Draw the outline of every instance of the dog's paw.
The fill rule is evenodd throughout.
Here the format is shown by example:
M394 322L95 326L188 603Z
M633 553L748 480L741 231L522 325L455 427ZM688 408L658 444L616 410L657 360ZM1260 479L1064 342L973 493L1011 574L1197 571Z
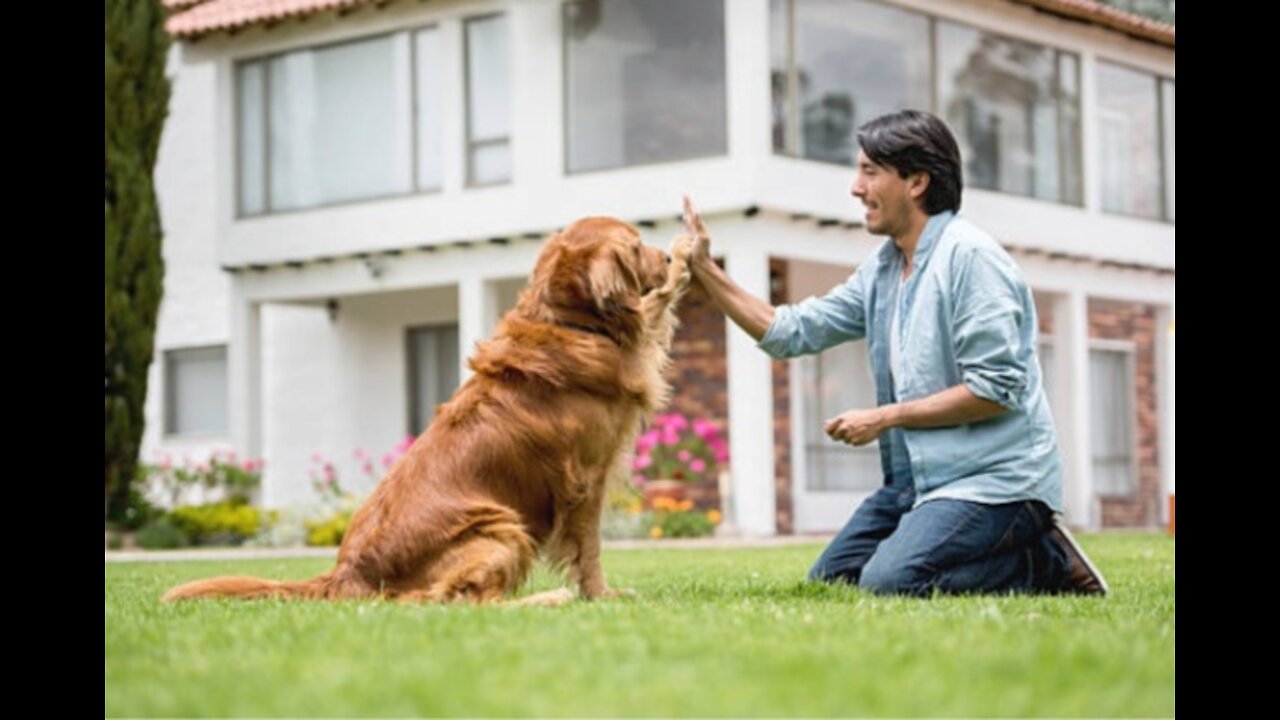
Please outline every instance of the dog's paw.
M670 292L686 288L692 280L692 271L690 261L695 243L690 236L682 234L673 239L669 252L672 258L666 289Z
M509 602L508 604L520 606L529 606L533 605L542 606L559 606L573 601L575 597L573 591L564 587L553 590L539 593L515 600Z
M671 244L669 252L675 263L688 264L690 260L694 246L694 241L692 237L686 234L680 234L674 238Z
M606 588L604 591L594 598L599 600L610 599L633 598L638 597L636 591L624 588Z

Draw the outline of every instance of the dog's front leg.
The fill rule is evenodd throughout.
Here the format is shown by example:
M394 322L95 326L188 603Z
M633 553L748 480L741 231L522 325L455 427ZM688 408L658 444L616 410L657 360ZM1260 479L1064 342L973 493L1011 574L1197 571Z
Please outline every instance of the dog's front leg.
M635 594L629 591L612 589L607 584L600 561L601 550L600 519L603 508L603 491L597 497L593 497L581 506L577 515L573 520L574 540L577 546L577 551L571 570L571 578L578 584L581 595L584 599L598 599L613 598Z
M673 317L669 317L672 305L681 298L691 282L692 275L689 261L693 245L691 238L681 234L673 240L670 252L672 259L664 285L645 295L642 301L642 307L645 324L651 334L660 334L661 329L672 324Z

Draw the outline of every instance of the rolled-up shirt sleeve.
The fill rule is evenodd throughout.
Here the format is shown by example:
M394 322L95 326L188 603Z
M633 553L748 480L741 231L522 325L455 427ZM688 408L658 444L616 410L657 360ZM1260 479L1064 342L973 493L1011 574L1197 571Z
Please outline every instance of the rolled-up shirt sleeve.
M963 383L976 395L1015 411L1022 407L1028 378L1022 323L1027 321L1023 295L1025 286L1011 260L988 249L976 248L958 260L954 289L953 322L954 351Z
M776 306L773 321L757 346L774 358L781 359L819 352L842 342L860 339L866 336L866 302L870 263L864 263L842 284L837 286L822 297L811 297L797 304Z

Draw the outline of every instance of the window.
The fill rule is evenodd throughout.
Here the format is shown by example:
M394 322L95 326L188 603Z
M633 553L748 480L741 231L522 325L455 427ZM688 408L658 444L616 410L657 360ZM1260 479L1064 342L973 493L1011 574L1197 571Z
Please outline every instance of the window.
M724 18L724 0L584 0L564 5L567 170L571 173L719 155L727 153Z
M239 216L250 216L441 189L443 184L445 104L444 61L440 28L426 28L295 51L242 62L235 67L237 199ZM508 177L508 120L505 39L495 45L492 34L505 38L504 15L467 22L468 44L473 79L483 85L483 91L469 93L468 158L481 174L468 176L476 182Z
M928 16L864 0L775 0L771 1L773 128L774 151L804 158L851 166L856 153L856 127L878 116L907 108L927 108L931 105L930 30Z
M410 400L408 433L415 436L421 433L428 425L434 416L437 405L450 399L459 385L460 359L458 329L456 325L414 328L409 329L407 339Z
M771 0L773 144L777 153L851 166L856 155L856 127L882 115L906 109L930 110L948 123L960 144L965 185L1075 205L1083 204L1081 157L1080 66L1077 55L1009 38L869 0Z
M467 77L467 130L468 184L475 186L507 182L511 177L510 139L508 33L506 15L494 15L466 20L465 38Z
M1160 92L1162 87L1155 76L1108 63L1098 62L1098 104L1099 142L1103 209L1108 212L1153 219L1172 218L1172 211L1165 213L1164 167L1162 163L1161 137L1162 133ZM1172 82L1168 88L1168 115L1167 121L1168 148L1172 148ZM1168 177L1171 185L1172 169L1170 165ZM1172 187L1168 190L1171 201Z
M1165 217L1171 222L1175 220L1175 140L1175 122L1174 96L1175 82L1165 79L1161 81L1162 95L1162 102L1161 107L1163 126L1164 168L1165 190Z
M809 491L872 491L879 488L884 482L878 441L857 447L831 440L822 430L828 420L853 408L868 408L876 406L875 388L870 378L866 343L845 343L817 355L801 357L805 450L805 488Z
M1096 494L1107 496L1128 495L1136 490L1135 468L1133 455L1135 414L1134 409L1135 371L1132 351L1094 348L1090 351L1091 408L1091 435L1093 479Z
M171 435L222 435L228 432L228 401L227 354L225 346L171 350L165 352L165 433Z
M1077 205L1082 204L1080 165L1079 63L1074 55L985 32L951 22L937 22L939 116L944 118L958 139L963 164L963 176L967 186Z

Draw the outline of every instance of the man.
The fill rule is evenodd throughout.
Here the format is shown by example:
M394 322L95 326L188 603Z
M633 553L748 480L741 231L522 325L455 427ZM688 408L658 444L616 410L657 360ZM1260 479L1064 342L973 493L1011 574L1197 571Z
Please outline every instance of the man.
M1107 584L1054 514L1062 512L1062 465L1036 353L1036 317L1032 294L1009 255L986 233L957 215L962 187L959 150L954 137L942 121L926 112L904 111L875 119L857 129L859 151L852 193L865 206L868 231L890 237L842 284L823 297L775 308L745 292L711 261L708 231L686 197L685 221L695 239L693 273L721 309L769 354L779 359L820 352L839 343L867 337L877 389L877 408L850 410L828 421L824 429L834 440L860 446L879 438L885 485L864 501L808 573L811 580L852 582L875 592L926 595L935 592L1069 592L1106 595Z

